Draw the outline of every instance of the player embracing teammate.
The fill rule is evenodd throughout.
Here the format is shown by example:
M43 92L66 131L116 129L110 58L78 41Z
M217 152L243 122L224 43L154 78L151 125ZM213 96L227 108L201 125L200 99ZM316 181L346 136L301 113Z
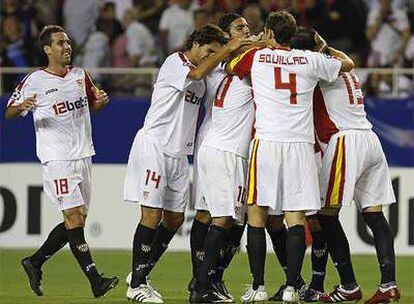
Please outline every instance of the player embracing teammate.
M320 197L314 146L312 107L313 91L319 80L334 81L341 71L350 71L353 67L352 61L345 55L337 51L333 52L337 59L328 57L319 53L290 49L289 43L297 30L296 21L288 12L280 11L269 15L265 27L266 33L270 38L271 46L260 49L252 49L230 62L229 67L231 71L241 78L250 77L256 109L255 116L255 135L251 145L247 195L248 215L247 247L251 272L254 281L243 297L243 302L253 302L266 300L264 286L264 270L266 254L265 228L269 210L274 214L283 212L288 228L286 243L287 259L287 285L283 294L283 301L287 303L299 303L297 291L299 287L299 278L306 247L304 231L305 211L320 210Z
M124 197L126 201L135 202L141 204L141 218L134 235L132 272L126 298L140 302L163 303L161 294L154 289L147 277L158 260L165 251L169 243L184 220L184 213L189 197L189 167L187 156L193 154L196 125L201 102L206 90L204 78L220 62L228 58L232 53L245 43L241 40L232 40L226 44L224 33L217 26L207 25L194 31L187 40L187 51L174 53L167 58L161 67L152 94L151 105L142 128L138 131L130 152L125 180Z

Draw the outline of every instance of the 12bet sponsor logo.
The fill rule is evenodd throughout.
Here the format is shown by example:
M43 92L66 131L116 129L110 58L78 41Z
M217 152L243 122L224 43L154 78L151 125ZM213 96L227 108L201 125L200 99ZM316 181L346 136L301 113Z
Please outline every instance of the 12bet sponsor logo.
M59 102L53 105L53 108L55 115L61 115L68 112L77 110L87 106L88 102L87 98L85 97L80 97L77 101L73 102L66 101L62 102Z

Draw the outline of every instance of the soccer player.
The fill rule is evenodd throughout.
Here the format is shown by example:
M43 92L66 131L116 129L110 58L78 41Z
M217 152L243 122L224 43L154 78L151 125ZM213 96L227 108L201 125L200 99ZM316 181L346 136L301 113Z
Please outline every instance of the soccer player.
M89 281L94 297L100 297L116 286L119 281L118 277L105 278L99 274L92 257L84 235L84 228L90 201L91 191L91 158L95 153L92 140L90 116L90 109L99 110L105 106L109 100L105 92L96 88L88 75L82 68L70 67L72 49L66 30L58 26L50 25L44 27L39 35L40 45L48 59L48 66L27 75L17 87L9 101L6 112L6 118L11 119L25 116L32 111L36 135L36 145L37 155L41 162L43 170L43 186L46 193L62 212L63 216L63 221L53 228L45 242L32 256L24 258L21 263L28 277L32 290L39 296L44 295L41 287L42 271L42 265L68 242L72 252Z
M287 303L299 303L297 292L300 272L305 251L304 223L305 219L304 211L320 209L319 187L314 149L314 140L312 114L312 92L319 80L333 81L337 78L340 71L350 71L353 67L353 63L347 56L337 51L333 53L336 58L329 58L319 53L289 49L289 41L295 35L297 28L295 18L285 11L270 14L266 22L266 33L273 37L272 42L276 46L250 50L230 62L228 69L242 78L250 75L254 99L256 106L255 122L256 132L251 146L247 196L248 210L248 232L247 245L250 268L253 275L253 283L242 298L244 302L262 301L261 293L264 289L264 269L266 253L265 227L269 208L284 214L288 228L286 244L287 256L287 286L283 294L283 301Z
M192 251L204 252L204 259L198 266L192 268L197 281L189 298L192 303L221 301L233 302L233 298L225 286L222 278L224 270L229 264L239 245L244 228L244 217L245 177L247 168L248 148L250 142L254 113L251 91L251 87L246 78L241 80L231 75L224 75L220 71L221 82L218 88L209 85L207 92L213 89L214 102L209 127L203 136L197 156L197 182L200 189L196 192L202 192L202 201L199 196L196 202L197 215L193 224L191 239L198 241L191 244L198 244L198 248L192 247ZM217 24L232 38L250 38L250 32L246 20L240 15L233 13L225 14ZM202 225L199 220L201 214L206 214L208 222ZM225 298L218 297L217 293ZM226 71L222 68L222 72Z
M325 207L321 210L318 218L323 230L323 235L327 241L329 250L342 282L331 294L319 297L321 302L332 303L362 299L362 294L355 278L351 262L349 244L338 217L341 206L351 204L353 199L362 212L364 220L372 231L381 273L381 280L379 289L365 304L386 303L392 300L398 301L400 296L395 277L395 257L392 233L382 211L382 206L396 202L388 169L387 162L377 135L372 130L372 126L366 117L363 102L363 97L360 84L353 70L348 73L343 73L333 82L329 83L321 81L315 91L314 98L315 125L318 138L322 143L324 154L320 176L321 194ZM310 29L301 29L294 47L305 49L314 49L314 31Z
M141 204L141 218L134 235L132 277L127 293L127 298L141 302L163 303L161 295L153 289L146 279L152 269L183 222L185 209L189 196L188 162L187 155L193 154L195 132L200 104L205 92L205 83L203 78L220 62L230 56L232 52L246 43L240 40L233 40L222 46L226 39L223 32L217 26L207 25L193 31L186 44L188 51L174 53L167 58L160 69L153 91L151 105L142 128L138 131L130 152L124 188L124 200Z

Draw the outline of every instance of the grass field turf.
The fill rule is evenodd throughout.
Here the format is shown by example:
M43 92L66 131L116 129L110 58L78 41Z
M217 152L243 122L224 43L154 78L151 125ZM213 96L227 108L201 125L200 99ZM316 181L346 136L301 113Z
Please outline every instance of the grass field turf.
M116 303L128 303L125 298L126 285L124 279L130 268L131 254L126 251L104 251L94 250L93 254L100 271L104 272L109 275L118 274L121 280L119 285L104 298L100 299L94 299L90 291L89 285L69 251L60 252L43 266L43 288L45 293L44 297L36 297L28 285L28 281L20 265L20 259L33 251L29 250L8 250L0 249L0 304L45 303L51 304ZM188 295L186 288L190 278L191 268L189 253L172 253L168 252L161 260L152 274L152 282L163 295L165 303L187 303ZM364 299L370 296L375 292L379 278L376 256L353 256L353 262L357 278L363 289ZM241 253L236 256L225 276L226 281L231 292L238 300L244 291L246 283L250 283L250 278L247 255ZM398 257L397 262L397 277L403 296L401 304L414 304L414 257ZM273 294L275 290L284 280L284 276L273 255L269 254L267 258L266 273L266 284L269 294ZM337 276L332 263L328 263L328 273L325 288L330 290L337 281ZM304 277L308 280L310 276L310 257L306 256L303 271Z

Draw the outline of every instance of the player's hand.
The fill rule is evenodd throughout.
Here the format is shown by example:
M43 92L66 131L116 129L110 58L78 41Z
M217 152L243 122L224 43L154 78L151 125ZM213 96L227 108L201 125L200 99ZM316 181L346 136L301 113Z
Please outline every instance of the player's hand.
M95 87L92 87L92 92L94 93L95 99L95 104L96 104L100 107L102 107L106 105L109 101L109 98L107 94L104 90L101 90Z
M315 31L314 42L315 40L316 47L318 52L322 52L327 48L327 44L325 40L320 36L318 32Z
M272 47L276 47L280 45L276 43L274 38L274 34L272 30L265 28L263 32L262 41L264 41L266 45Z
M21 112L25 111L29 111L33 110L37 103L36 99L36 95L38 94L34 94L33 96L26 99L25 99L23 103L19 105L19 109Z
M251 40L247 39L243 39L233 38L226 44L226 48L233 52L239 49L240 48L251 44Z

